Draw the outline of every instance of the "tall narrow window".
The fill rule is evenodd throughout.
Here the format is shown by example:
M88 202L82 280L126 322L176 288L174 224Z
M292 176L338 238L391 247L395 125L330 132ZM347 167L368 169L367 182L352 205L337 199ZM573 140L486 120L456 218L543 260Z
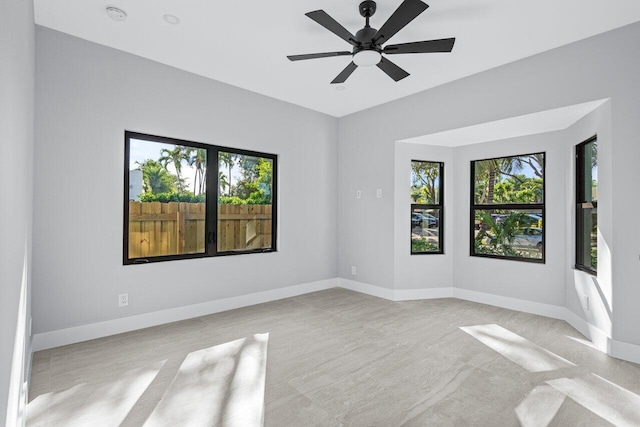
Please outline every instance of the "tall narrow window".
M443 162L436 162L412 160L411 165L411 254L442 254L444 241L443 230L443 186L444 166Z
M471 255L534 262L544 262L544 216L545 212L544 193L545 153L540 153L529 154L481 160L471 162Z
M598 198L597 189L598 180L597 171L597 137L595 136L576 146L576 264L576 268L593 274L597 273L597 202Z
M233 149L125 131L125 161L124 264L131 264L231 254L275 251L277 156L269 154Z

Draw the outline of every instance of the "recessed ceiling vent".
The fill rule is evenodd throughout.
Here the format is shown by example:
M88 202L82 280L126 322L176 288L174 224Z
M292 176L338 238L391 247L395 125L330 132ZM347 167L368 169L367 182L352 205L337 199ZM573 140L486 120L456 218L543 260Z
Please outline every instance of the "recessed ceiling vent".
M122 22L126 21L127 17L127 16L126 12L119 8L110 6L106 8L106 12L109 17L113 20L118 22Z

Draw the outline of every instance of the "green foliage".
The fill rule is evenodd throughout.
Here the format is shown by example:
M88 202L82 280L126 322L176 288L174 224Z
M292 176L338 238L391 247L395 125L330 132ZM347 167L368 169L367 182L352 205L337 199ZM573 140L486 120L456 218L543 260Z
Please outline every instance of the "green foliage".
M411 242L412 246L412 252L436 252L439 250L438 245L423 238L412 238Z
M412 161L411 166L411 198L413 203L422 204L437 204L439 196L439 175L440 167L439 163L432 162Z
M141 163L138 162L138 170L142 170L143 186L145 193L166 193L175 192L177 188L177 177L171 174L157 161L148 159Z
M188 161L192 151L194 149L190 147L179 146L175 145L173 149L164 149L160 150L161 156L158 161L165 169L169 163L172 163L176 171L177 177L177 185L180 192L182 192L186 189L185 180L181 176L182 161Z
M481 204L504 203L527 203L542 202L542 181L544 158L543 153L529 155L499 158L480 161L475 162L474 193L476 203ZM529 170L535 176L527 176L521 173L524 170Z
M153 193L145 193L140 195L139 197L142 202L157 202L166 203L173 202L196 203L204 203L206 199L205 194L194 195L193 193L186 191L181 193L175 192Z
M541 178L528 178L523 175L510 176L505 180L497 183L494 188L494 203L536 203L542 199L543 185Z
M235 184L231 184L230 179L220 170L219 172L220 178L219 182L221 187L228 187L229 191L226 196L222 196L222 191L219 197L220 203L243 204L272 204L272 197L273 165L271 160L250 156L234 155L234 157L224 156L231 153L220 153L221 162L230 162L225 165L234 164L240 168L241 177Z
M474 239L474 253L527 258L536 258L539 254L534 251L517 250L511 246L519 230L528 225L531 221L525 212L510 212L501 222L497 222L488 212L478 211L476 214L476 220L480 220L483 226Z

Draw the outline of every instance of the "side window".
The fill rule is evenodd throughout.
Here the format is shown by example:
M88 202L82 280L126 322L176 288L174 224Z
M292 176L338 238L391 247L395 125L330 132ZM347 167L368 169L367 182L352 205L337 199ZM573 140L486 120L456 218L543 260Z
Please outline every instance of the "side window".
M536 262L544 262L544 227L545 201L544 188L545 153L528 154L473 161L471 163L471 246L470 255L478 256Z
M597 274L597 225L598 183L598 146L597 137L595 136L576 146L576 255L576 268L593 274Z
M443 189L444 163L437 162L412 160L411 165L411 254L440 254L444 253L443 219L444 215Z
M277 156L131 132L125 132L125 183L123 264L131 264L244 253L276 251L276 199Z

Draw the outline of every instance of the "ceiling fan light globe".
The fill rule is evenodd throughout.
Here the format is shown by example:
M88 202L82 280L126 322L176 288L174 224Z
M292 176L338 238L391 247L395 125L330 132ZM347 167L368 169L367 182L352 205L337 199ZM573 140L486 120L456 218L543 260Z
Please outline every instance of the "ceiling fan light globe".
M381 60L381 53L375 50L363 50L358 52L353 55L353 62L358 66L372 66L378 64Z

